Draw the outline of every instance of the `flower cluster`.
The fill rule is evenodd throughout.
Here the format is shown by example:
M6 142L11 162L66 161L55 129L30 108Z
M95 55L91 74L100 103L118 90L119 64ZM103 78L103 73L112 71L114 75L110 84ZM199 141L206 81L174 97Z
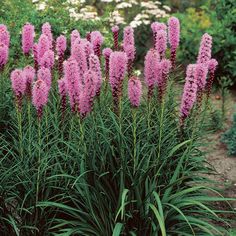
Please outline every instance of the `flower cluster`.
M0 24L0 71L3 70L3 69L6 64L8 60L9 51L10 41L10 35L8 31L6 26L2 24Z

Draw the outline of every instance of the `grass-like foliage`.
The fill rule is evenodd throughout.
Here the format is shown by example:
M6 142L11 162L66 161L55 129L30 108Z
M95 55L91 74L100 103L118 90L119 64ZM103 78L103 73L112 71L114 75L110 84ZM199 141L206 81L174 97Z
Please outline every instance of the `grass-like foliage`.
M144 101L139 109L131 109L126 96L122 99L121 110L118 116L112 111L111 93L103 88L99 101L96 101L93 111L88 117L82 120L68 109L64 119L61 119L59 100L55 87L51 94L50 101L41 122L37 121L35 112L29 104L25 101L21 118L22 124L20 135L17 119L17 114L15 110L11 111L8 132L1 137L0 184L0 209L1 235L223 235L226 231L227 221L218 215L219 211L212 206L215 201L227 201L214 190L206 186L207 180L201 175L211 170L204 164L203 154L199 149L201 131L198 124L202 124L201 115L197 118L189 118L183 136L179 134L178 112L176 108L175 91L171 81L163 104L158 103L155 95L150 102ZM216 197L210 197L208 192L213 192Z

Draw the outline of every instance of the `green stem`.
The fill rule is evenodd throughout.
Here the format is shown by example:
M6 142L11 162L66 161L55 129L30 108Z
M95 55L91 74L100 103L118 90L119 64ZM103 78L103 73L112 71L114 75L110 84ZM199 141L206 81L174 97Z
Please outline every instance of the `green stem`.
M28 101L27 108L28 117L29 129L29 135L28 148L29 154L31 158L31 153L32 155L31 150L31 140L32 142L31 137L32 139L31 134L31 105L30 101Z
M161 116L160 121L159 134L158 149L158 154L157 163L159 163L159 161L161 153L161 145L162 133L163 129L162 131L163 125L164 112L165 102L164 98L163 96L163 100L161 104Z
M16 107L17 111L18 127L19 143L20 153L20 157L23 158L23 145L22 140L23 142L22 129L22 114L18 107Z
M134 168L133 173L135 173L137 162L136 157L137 159L137 152L136 147L137 139L136 130L137 132L136 116L136 112L135 107L132 111L133 119L133 154Z
M38 120L38 169L37 173L36 188L36 204L38 203L39 195L40 175L41 157L41 145L42 147L41 143L42 139L41 141L41 122L42 121Z

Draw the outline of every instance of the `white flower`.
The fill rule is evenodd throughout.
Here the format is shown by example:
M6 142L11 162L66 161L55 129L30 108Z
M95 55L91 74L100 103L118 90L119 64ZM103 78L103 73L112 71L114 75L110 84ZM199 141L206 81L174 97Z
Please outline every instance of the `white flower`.
M41 2L43 3L39 3L37 6L37 9L42 11L45 10L46 6L47 6L45 2Z
M123 2L118 4L117 4L116 8L118 9L122 9L132 7L132 4L130 3Z
M164 4L163 8L168 11L171 11L171 8L169 6L165 5Z
M135 28L141 25L142 23L142 21L135 21L135 20L131 22L130 25L132 28Z

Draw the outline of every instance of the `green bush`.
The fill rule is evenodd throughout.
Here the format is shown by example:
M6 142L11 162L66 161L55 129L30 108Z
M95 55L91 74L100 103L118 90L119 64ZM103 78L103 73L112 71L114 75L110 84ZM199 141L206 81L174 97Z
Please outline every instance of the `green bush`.
M234 117L232 127L228 130L222 135L221 141L227 145L228 153L230 155L234 155L235 157L236 153L236 114L234 114Z

